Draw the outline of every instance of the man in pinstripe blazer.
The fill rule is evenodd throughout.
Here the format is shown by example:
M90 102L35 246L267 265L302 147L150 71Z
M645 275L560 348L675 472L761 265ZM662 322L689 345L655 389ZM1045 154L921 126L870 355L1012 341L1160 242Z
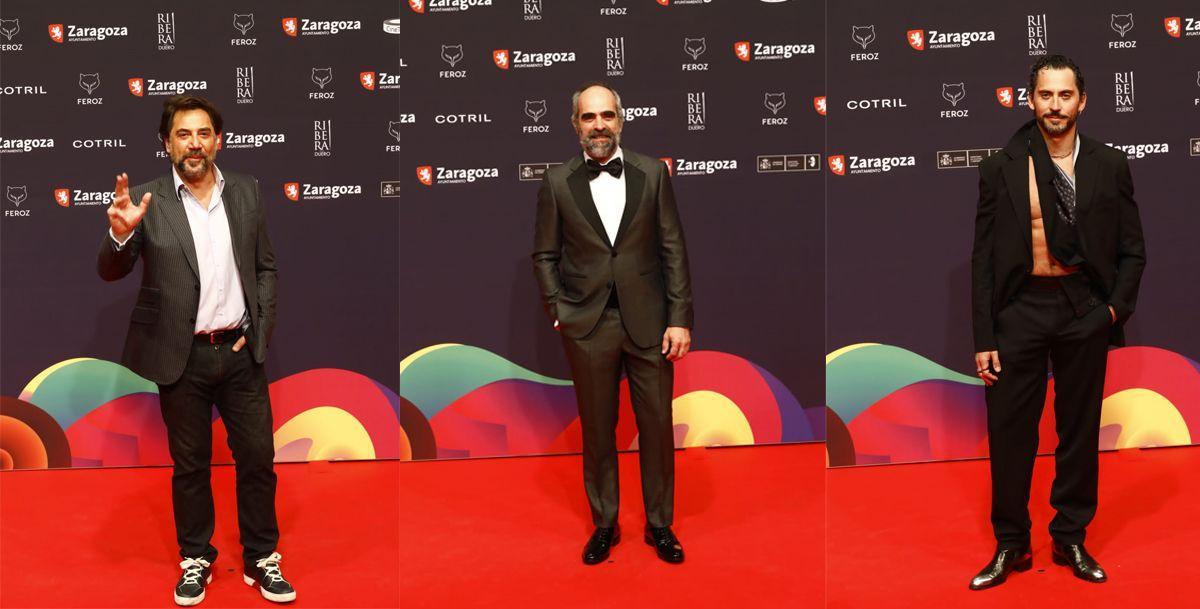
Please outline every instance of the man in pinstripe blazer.
M175 96L165 102L159 132L172 164L171 174L131 188L126 173L116 176L115 197L107 212L111 227L99 246L98 271L103 280L115 281L129 274L140 257L143 263L142 279L122 355L122 364L157 384L173 463L172 500L183 571L174 593L175 603L189 607L202 601L218 550L210 543L215 521L210 476L212 433L211 407L215 404L225 425L236 466L238 519L244 559L244 583L259 586L262 596L277 603L295 600L296 592L280 573L275 496L273 428L267 381L263 364L276 317L276 261L267 233L260 189L254 177L219 170L214 163L221 139L222 117L210 103L199 97Z

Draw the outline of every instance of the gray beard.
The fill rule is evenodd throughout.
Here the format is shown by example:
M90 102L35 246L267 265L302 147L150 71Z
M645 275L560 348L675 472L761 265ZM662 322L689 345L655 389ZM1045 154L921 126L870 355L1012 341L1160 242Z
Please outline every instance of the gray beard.
M606 158L610 156L614 153L620 142L619 135L614 134L606 141L595 140L589 137L585 137L581 139L581 144L587 154L594 158Z
M208 173L212 164L207 157L200 157L202 162L200 168L194 171L188 169L186 163L189 157L184 156L174 165L181 177L190 178L198 178Z

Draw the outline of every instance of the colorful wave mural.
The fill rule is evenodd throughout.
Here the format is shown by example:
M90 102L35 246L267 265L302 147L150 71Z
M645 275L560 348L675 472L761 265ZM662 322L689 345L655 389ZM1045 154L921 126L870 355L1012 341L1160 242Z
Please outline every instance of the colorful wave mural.
M422 412L436 441L437 458L454 458L577 452L582 449L578 415L571 381L539 375L487 350L460 344L440 344L417 351L400 362L400 398ZM806 410L775 376L744 358L716 351L695 351L676 364L673 404L676 443L678 447L814 441L823 439L823 416L818 409ZM622 379L617 434L618 446L623 449L637 448L637 435L627 382Z
M270 383L277 462L352 459L427 459L565 453L581 451L581 438L572 382L535 373L485 349L459 344L439 344L415 352L400 363L400 394L359 373L336 369L310 369ZM18 397L4 397L0 407L0 469L163 465L171 463L155 385L118 364L93 358L77 358L55 364L32 378ZM679 447L817 441L824 439L823 408L805 409L774 375L742 357L714 351L693 352L676 365L674 408L676 442ZM637 448L637 432L627 384L622 380L617 444L623 449ZM232 463L223 422L213 410L213 463Z
M77 358L55 364L34 377L17 397L3 397L0 406L0 469L158 465L170 464L165 428L160 413L157 386L118 364L93 358ZM357 373L336 369L312 369L270 383L277 462L356 459L408 459L432 455L432 446L414 443L396 432L400 422L411 417L396 393L384 385ZM224 426L214 409L213 432L213 463L232 463Z
M827 445L830 466L838 466L973 458L988 456L983 381L956 372L904 348L875 343L862 343L844 347L829 354L826 359ZM1187 445L1200 441L1200 365L1182 355L1153 347L1127 347L1109 351L1100 434L1100 449ZM1053 407L1055 381L1051 375L1040 425L1039 453L1052 453L1056 444Z

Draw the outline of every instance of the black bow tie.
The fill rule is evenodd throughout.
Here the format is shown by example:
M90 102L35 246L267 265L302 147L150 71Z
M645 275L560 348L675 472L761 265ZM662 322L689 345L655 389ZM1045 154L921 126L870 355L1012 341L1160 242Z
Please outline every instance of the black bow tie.
M589 158L586 162L589 176L589 180L594 179L602 172L607 172L615 178L620 178L623 168L622 162L621 158L613 158L607 163L603 165L593 159Z

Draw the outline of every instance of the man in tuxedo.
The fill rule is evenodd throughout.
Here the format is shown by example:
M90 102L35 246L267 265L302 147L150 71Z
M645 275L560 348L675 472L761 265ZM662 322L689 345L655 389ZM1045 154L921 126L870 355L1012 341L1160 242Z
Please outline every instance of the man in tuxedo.
M202 602L218 550L210 543L215 524L210 475L213 404L221 415L236 464L236 492L244 565L243 582L259 588L263 597L276 602L294 601L296 592L280 573L275 498L273 426L264 361L276 318L276 261L268 236L258 180L251 176L222 171L214 164L222 135L222 119L216 108L203 98L181 95L166 100L158 132L172 164L171 173L131 188L126 173L116 176L115 198L108 209L109 228L100 245L97 270L103 279L114 282L130 273L140 257L143 263L142 279L124 347L122 364L157 384L173 464L172 497L182 573L174 592L174 602L187 607Z
M1049 526L1054 563L1069 567L1077 577L1096 584L1107 580L1105 572L1084 547L1085 530L1097 508L1098 440L1108 344L1124 345L1123 325L1133 313L1146 259L1141 226L1126 155L1077 132L1076 120L1087 103L1083 74L1071 60L1058 54L1040 58L1031 69L1028 101L1035 118L1019 129L1004 149L982 162L972 261L973 327L977 373L985 383L992 491L991 521L998 544L993 558L969 584L975 590L1002 584L1011 572L1028 570L1032 563L1028 501L1038 438L1038 425L1046 395L1049 360L1055 383L1054 405L1058 443L1055 453L1056 473L1049 500L1057 512Z
M639 434L638 445L646 523L644 539L665 562L683 562L683 550L672 530L674 497L673 364L690 350L693 319L691 286L685 242L667 167L660 161L620 147L624 119L619 94L607 85L591 83L574 92L572 122L584 151L547 171L538 194L534 242L533 265L546 311L562 338L574 381L583 437L584 483L595 529L582 553L585 564L602 563L620 538L618 519L618 466L615 439L621 371L626 375Z

